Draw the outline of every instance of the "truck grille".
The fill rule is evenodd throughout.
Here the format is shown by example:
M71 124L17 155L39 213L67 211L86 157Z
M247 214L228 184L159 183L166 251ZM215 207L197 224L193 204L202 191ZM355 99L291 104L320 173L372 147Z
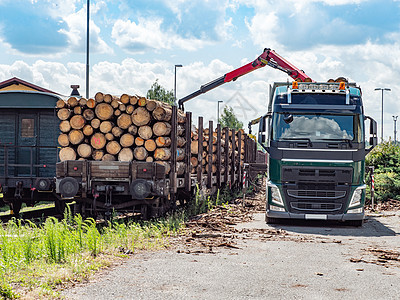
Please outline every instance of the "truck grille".
M342 204L340 203L319 203L299 202L292 202L291 205L292 208L303 211L309 211L309 210L322 212L321 211L329 212L338 211L342 208Z
M294 198L321 198L336 199L344 197L346 195L346 191L334 191L308 190L287 190L288 195Z

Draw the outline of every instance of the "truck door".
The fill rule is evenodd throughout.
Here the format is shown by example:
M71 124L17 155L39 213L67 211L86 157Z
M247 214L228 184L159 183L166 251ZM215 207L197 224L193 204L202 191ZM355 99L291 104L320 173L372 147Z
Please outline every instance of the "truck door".
M18 117L17 157L16 164L21 166L17 166L16 171L17 172L16 176L36 176L37 169L32 166L37 163L36 161L37 159L36 155L37 149L34 147L37 146L37 126L38 122L36 113L20 113Z

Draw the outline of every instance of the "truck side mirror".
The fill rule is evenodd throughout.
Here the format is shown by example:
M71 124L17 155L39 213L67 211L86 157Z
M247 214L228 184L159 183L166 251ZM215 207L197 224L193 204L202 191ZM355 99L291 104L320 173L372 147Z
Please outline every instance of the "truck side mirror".
M366 148L366 153L368 153L378 144L377 129L377 123L375 120L368 116L365 116L365 119L369 119L370 121L370 127L369 134L370 132L369 142L370 146L367 150Z
M266 122L265 117L263 117L260 119L259 128L259 142L261 143L265 143L266 139L265 131L266 127Z

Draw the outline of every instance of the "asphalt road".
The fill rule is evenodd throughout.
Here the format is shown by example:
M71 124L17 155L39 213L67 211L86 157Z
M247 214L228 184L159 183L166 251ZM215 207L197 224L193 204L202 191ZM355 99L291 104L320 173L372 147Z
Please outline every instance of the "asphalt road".
M155 252L146 252L135 255L121 265L108 270L94 278L92 282L64 291L64 296L69 299L265 299L400 299L400 212L389 212L382 215L369 216L367 221L362 228L356 228L324 223L298 223L282 224L273 226L265 224L263 214L256 214L253 221L236 226L240 231L235 248L221 247L209 253L178 253L177 249Z

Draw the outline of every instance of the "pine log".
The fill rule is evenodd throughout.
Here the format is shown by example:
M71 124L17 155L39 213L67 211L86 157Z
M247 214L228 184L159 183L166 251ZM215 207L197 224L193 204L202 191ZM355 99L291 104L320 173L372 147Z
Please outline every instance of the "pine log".
M92 109L85 109L82 114L84 118L88 121L90 121L94 119L95 115Z
M56 103L56 107L60 109L65 107L66 105L65 101L61 99L59 99Z
M103 101L106 103L111 103L113 99L113 96L109 94L105 94L104 97ZM114 99L116 100L115 97Z
M118 109L115 109L114 112L114 116L118 117L119 116L120 116L122 112Z
M98 129L100 126L101 121L99 119L95 118L91 120L91 124L90 124L94 129Z
M135 145L138 146L143 146L144 144L144 140L140 137L136 137L135 140Z
M96 105L96 101L93 99L88 99L86 105L87 107L93 109Z
M105 134L105 137L107 141L113 141L115 137L114 136L111 132L109 132Z
M85 125L85 120L82 115L73 115L70 120L71 128L74 129L82 129Z
M136 105L138 101L138 97L136 96L131 96L130 99L129 103L132 105Z
M67 101L69 107L73 108L74 107L78 105L78 100L74 97L70 97Z
M177 137L177 147L183 147L186 143L186 139L184 137L178 136Z
M183 161L185 158L185 149L183 148L178 148L177 151L177 161Z
M58 144L62 147L67 147L69 144L69 139L67 134L60 134L58 137Z
M153 126L153 131L156 136L165 136L170 134L171 132L171 124L170 124L166 122L156 122Z
M87 158L91 156L92 154L92 147L90 145L83 143L77 147L77 152L79 156L83 158Z
M86 106L87 102L87 99L82 97L82 98L79 99L78 104L82 107Z
M101 160L104 161L115 161L116 159L114 155L107 153L105 154L104 155Z
M157 161L155 162L161 165L165 166L165 174L169 174L170 172L170 170L171 168L169 163L165 161Z
M212 163L215 163L217 159L217 155L215 154L213 154L211 155ZM206 161L209 162L209 155L206 156Z
M122 129L127 129L132 125L132 121L131 116L125 113L122 113L117 119L117 126L121 128Z
M73 113L76 115L81 115L82 113L82 108L81 106L77 106L73 108Z
M103 93L99 92L98 91L95 95L95 99L96 103L100 103L104 101L104 97Z
M142 107L146 106L147 100L145 97L140 97L138 100L137 104Z
M96 106L95 111L96 116L101 120L106 120L110 119L113 115L114 111L111 105L107 103L101 103Z
M162 106L158 106L152 113L154 118L159 121L170 121L172 115L172 111L171 107Z
M95 150L92 152L92 156L93 160L96 160L97 161L101 160L104 155L104 151L102 150Z
M151 138L153 134L152 130L150 126L144 125L146 126L140 126L138 130L138 135L145 140L149 139Z
M171 139L168 137L157 137L155 140L156 145L161 148L162 147L169 147L171 144Z
M155 141L151 139L147 139L149 140L146 140L144 146L147 151L152 152L157 148Z
M190 160L191 166L193 167L197 167L198 163L198 159L197 158L192 156Z
M105 121L101 122L101 123L99 128L100 132L105 133L103 134L110 132L114 126L110 121Z
M133 151L129 148L122 148L118 155L118 160L121 161L132 161L133 159Z
M136 135L138 130L136 126L135 125L131 125L128 129L128 133L133 134L131 135Z
M94 131L92 126L90 125L85 125L82 130L83 134L86 136L90 136L93 134L93 130Z
M191 153L197 155L198 153L198 140L195 140L191 141Z
M132 118L132 123L137 126L142 126L147 125L150 121L151 117L149 112L143 107L138 107L138 108L134 110L131 116Z
M71 144L76 145L80 144L83 141L84 137L84 136L81 130L71 130L68 135L69 140Z
M118 108L121 112L125 112L126 110L126 105L121 103L120 103L118 107Z
M169 160L171 157L171 150L168 148L157 148L154 152L154 159L157 160L163 160L161 161Z
M182 110L178 109L177 113L177 117L178 123L183 124L186 122L186 116L184 112Z
M180 176L184 174L186 169L186 164L183 162L177 162L176 171L178 176Z
M179 136L183 136L185 132L185 130L184 126L180 125L178 125L177 128L177 133Z
M148 156L145 161L148 162L153 162L154 160L155 159L151 156Z
M98 133L100 132L96 133L91 137L90 143L91 145L94 149L103 149L106 144L106 139L103 133Z
M124 131L120 128L120 127L116 126L112 128L111 132L114 136L118 138L119 137L123 134Z
M134 110L135 109L133 105L127 105L126 107L126 111L124 111L128 114L132 114Z
M70 131L71 130L71 126L69 121L65 120L63 121L61 121L59 125L59 128L61 132L66 133Z
M149 111L153 111L159 106L161 102L156 100L148 99L146 105L147 110Z
M120 103L119 104L118 100L114 99L110 104L114 109L117 109L119 107Z
M134 136L128 133L124 134L120 137L120 142L121 146L125 148L126 147L130 147L134 144L134 140L135 140Z
M70 147L65 147L60 150L59 155L60 161L71 160L76 160L76 153L74 149Z
M110 154L114 155L118 154L121 149L121 145L117 142L115 141L111 141L107 143L106 147L106 151Z
M65 120L69 119L70 115L71 115L71 111L67 108L62 108L60 109L59 109L57 113L57 117L61 120Z
M134 150L134 156L137 160L141 161L145 160L148 156L148 154L147 150L143 147L136 147Z
M122 94L120 97L120 99L121 103L125 104L125 105L129 103L130 99L130 96L126 94Z

